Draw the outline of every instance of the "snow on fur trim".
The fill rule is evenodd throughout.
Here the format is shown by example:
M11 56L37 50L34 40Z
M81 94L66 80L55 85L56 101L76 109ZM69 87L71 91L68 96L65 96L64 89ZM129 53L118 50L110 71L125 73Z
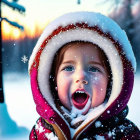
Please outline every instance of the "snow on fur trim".
M57 27L66 27L66 26L71 24L76 25L76 23L88 23L89 28L90 27L94 27L97 26L105 33L110 33L112 37L118 39L115 41L118 41L123 47L124 51L127 56L127 57L132 64L135 71L136 69L136 61L133 53L132 48L125 32L111 19L99 13L89 12L72 12L74 13L69 13L62 16L58 18L48 25L42 34L37 43L34 50L32 55L31 56L29 63L29 70L33 62L34 58L36 54L40 48L41 45L47 37L49 37L51 33L59 28Z
M58 34L60 35L55 36L48 42L47 47L45 47L40 57L40 60L38 70L38 81L40 86L39 86L42 93L49 103L53 106L54 104L53 99L51 99L51 93L50 96L46 93L50 90L48 85L49 85L49 77L50 69L47 67L45 66L51 66L52 60L53 62L54 55L58 50L62 46L67 43L73 41L79 40L84 41L88 41L99 46L104 51L108 58L111 66L111 68L113 75L113 80L112 93L114 93L113 96L111 96L110 100L114 100L118 95L120 92L121 88L121 84L119 84L123 82L123 69L122 62L120 59L118 52L115 48L113 43L108 39L104 37L103 37L96 32L91 31L87 29L80 28L78 29L70 30L66 32L62 32ZM44 63L43 59L44 60L48 60L48 61ZM60 42L61 38L63 38L63 41ZM56 44L57 41L57 46ZM85 35L86 33L86 37ZM43 76L42 74L43 72Z
M108 102L105 105L103 110L102 108L99 114L95 114L94 111L90 112L90 116L81 124L81 127L77 128L74 135L77 136L84 130L85 126L87 127L91 124L89 123L95 121L101 114L101 118L105 119L114 115L120 112L126 105L130 97L132 91L134 78L134 72L136 69L136 61L133 53L132 48L124 31L112 20L102 15L97 13L87 12L78 12L67 14L57 19L53 23L49 24L39 39L34 49L29 62L29 71L31 75L35 68L38 72L36 76L38 87L41 93L47 102L49 107L53 108L54 112L65 120L55 106L53 98L50 91L49 82L49 76L51 69L52 62L55 54L61 47L67 43L74 41L84 41L93 43L100 47L104 52L108 58L111 68L113 81L111 95ZM120 107L118 109L117 104L120 103ZM39 114L44 118L45 114ZM108 110L112 112L108 114Z

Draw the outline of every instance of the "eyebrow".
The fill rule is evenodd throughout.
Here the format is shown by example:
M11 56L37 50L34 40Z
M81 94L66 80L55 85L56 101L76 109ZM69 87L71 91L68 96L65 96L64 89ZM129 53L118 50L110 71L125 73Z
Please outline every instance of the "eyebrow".
M67 60L69 61L65 61L61 64L67 64L71 63L72 64L76 64L76 62L72 60ZM96 64L102 66L102 63L101 63L94 61L90 61L89 64Z
M94 61L90 61L89 64L96 64L102 66L103 66L102 63L101 63Z
M62 64L69 64L70 63L75 64L76 62L72 60L70 60L62 62Z

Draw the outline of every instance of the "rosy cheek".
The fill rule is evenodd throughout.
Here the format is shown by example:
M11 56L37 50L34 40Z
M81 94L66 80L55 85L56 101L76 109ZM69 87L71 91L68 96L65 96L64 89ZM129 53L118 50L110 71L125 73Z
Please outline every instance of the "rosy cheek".
M57 82L58 95L60 100L63 105L69 109L70 109L69 96L69 91L70 83L68 79L64 76L60 76L61 78L58 77Z
M96 76L92 78L92 83L91 81L92 85L92 107L94 107L100 105L104 100L106 93L107 82L106 79L105 80L103 76L98 76L100 75Z
M95 75L90 77L91 81L91 82L93 85L97 85L101 87L105 87L103 86L107 85L107 81L106 78L103 78L105 77L99 74L97 74Z
M91 82L93 85L97 85L100 81L101 77L97 75L91 75L90 78Z

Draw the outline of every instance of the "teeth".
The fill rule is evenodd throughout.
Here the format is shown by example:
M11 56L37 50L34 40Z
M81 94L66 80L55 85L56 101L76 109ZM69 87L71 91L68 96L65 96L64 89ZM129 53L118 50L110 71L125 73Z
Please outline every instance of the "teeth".
M76 93L86 93L83 91L76 91Z

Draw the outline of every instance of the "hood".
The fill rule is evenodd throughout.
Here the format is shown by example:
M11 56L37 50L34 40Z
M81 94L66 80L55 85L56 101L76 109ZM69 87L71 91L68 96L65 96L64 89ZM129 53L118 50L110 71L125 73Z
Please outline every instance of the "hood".
M134 73L136 70L136 61L133 53L132 48L126 34L114 21L107 17L98 13L88 12L75 12L73 13L65 14L49 24L44 31L40 37L36 45L30 58L29 65L29 70L31 81L31 86L34 100L36 104L36 108L38 113L45 119L50 123L55 124L59 127L64 135L65 139L77 139L84 130L88 127L97 119L104 120L116 115L123 110L126 106L130 97L132 91L134 79ZM112 75L112 87L111 94L107 102L101 105L89 113L85 117L84 115L84 120L76 129L72 129L67 121L64 117L60 112L56 106L49 86L49 82L51 67L55 54L62 46L73 41L84 41L93 43L100 47L106 55L109 61L111 69Z

